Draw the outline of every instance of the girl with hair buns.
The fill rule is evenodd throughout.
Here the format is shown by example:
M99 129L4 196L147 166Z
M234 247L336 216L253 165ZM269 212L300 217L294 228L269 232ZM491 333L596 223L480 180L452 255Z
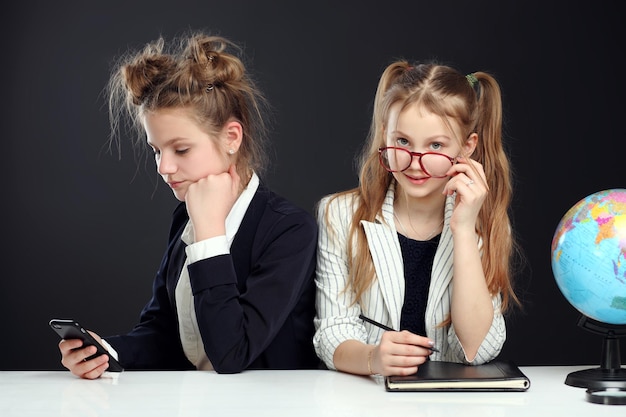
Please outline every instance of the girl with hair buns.
M214 370L219 373L234 373L249 369L278 369L317 368L319 362L312 345L315 289L314 280L317 228L314 217L268 189L259 178L265 162L263 148L265 128L262 116L265 106L263 97L244 68L237 46L225 38L195 32L167 49L163 38L147 44L143 50L124 56L112 75L108 89L113 139L119 141L119 128L128 121L138 129L137 147L145 140L154 153L157 171L180 202L173 214L168 245L154 282L152 297L141 313L139 323L127 334L108 337L102 342L126 369ZM88 379L98 378L109 367L106 355L83 361L95 352L93 347L81 347L80 340L65 340L60 343L63 365L76 375Z
M324 197L318 207L319 240L318 244L316 333L313 340L317 354L329 368L356 374L406 375L414 373L428 359L481 365L495 358L501 350L506 336L503 314L517 302L511 283L511 261L515 247L508 214L512 191L509 164L502 145L502 114L500 90L496 79L483 71L466 76L447 66L430 63L412 65L402 60L390 64L382 74L376 94L369 138L360 158L360 180L357 188Z

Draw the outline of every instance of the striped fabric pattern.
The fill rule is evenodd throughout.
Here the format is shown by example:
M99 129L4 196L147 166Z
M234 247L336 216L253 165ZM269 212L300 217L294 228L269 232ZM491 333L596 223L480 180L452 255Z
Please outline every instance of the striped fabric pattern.
M356 340L369 344L378 344L384 331L359 319L361 313L370 318L395 329L399 328L401 311L404 298L404 276L402 255L393 217L394 185L392 182L382 207L382 215L373 222L361 221L366 236L377 276L371 287L364 294L361 303L352 305L353 293L345 290L348 275L347 252L349 224L354 212L355 195L345 195L330 201L330 196L324 197L320 202L317 214L319 233L316 281L317 289L314 346L318 355L330 369L334 369L333 354L338 345L347 340ZM473 361L468 361L452 326L437 326L449 316L452 290L453 260L453 240L449 224L454 206L454 195L446 199L444 226L434 260L425 319L427 336L433 340L440 352L433 352L430 359L475 364L487 363L499 354L506 338L505 322L500 310L501 298L499 294L493 297L494 318L490 329Z

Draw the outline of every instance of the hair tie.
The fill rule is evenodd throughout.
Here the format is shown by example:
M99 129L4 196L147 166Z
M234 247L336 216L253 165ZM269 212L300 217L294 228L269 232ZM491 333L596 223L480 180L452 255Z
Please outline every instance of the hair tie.
M471 73L466 75L466 78L471 86L473 87L471 88L475 88L475 86L478 82L478 80L474 74L475 73Z
M480 96L480 86L479 81L475 75L473 74L475 73L470 73L465 76L468 82L475 92L478 99Z

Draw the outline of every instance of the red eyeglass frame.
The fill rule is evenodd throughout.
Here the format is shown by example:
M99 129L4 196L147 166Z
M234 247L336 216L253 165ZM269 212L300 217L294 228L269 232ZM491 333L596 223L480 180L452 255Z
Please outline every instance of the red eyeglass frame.
M435 152L427 152L421 153L417 152L413 152L405 148L397 147L380 147L378 150L379 158L379 162L384 169L389 172L403 172L410 168L414 157L417 156L418 158L418 162L422 170L431 178L446 178L446 175L440 176L435 176L429 173L424 166L422 162L422 156L427 155L434 155L443 156L447 158L450 162L452 167L456 162L456 158L454 158L444 154ZM411 155L411 159L408 166L401 170L392 170L387 168L384 163L382 153L386 150L390 150L388 149L398 150L406 152Z

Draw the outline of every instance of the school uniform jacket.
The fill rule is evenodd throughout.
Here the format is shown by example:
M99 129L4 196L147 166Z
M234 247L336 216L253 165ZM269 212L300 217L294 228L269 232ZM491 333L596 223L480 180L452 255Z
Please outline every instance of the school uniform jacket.
M384 330L358 319L360 313L378 322L399 330L404 294L404 270L401 249L393 217L394 183L391 183L382 207L382 214L373 222L361 221L375 268L376 277L370 288L366 290L360 303L352 305L352 292L343 290L346 286L348 273L347 252L349 225L355 209L354 195L344 195L330 201L328 195L320 201L318 212L319 237L316 280L317 292L314 346L318 355L330 369L334 369L333 356L338 345L347 340L353 339L369 344L379 344ZM453 266L453 240L449 224L454 206L454 195L446 199L443 231L435 254L425 315L426 335L433 340L440 353L433 352L430 359L476 364L484 363L496 357L500 352L506 337L505 322L500 310L501 302L500 293L492 297L494 316L491 326L473 361L468 362L452 325L437 327L449 316L451 303Z
M317 227L312 216L260 185L247 210L232 243L230 253L205 259L188 265L188 269L198 324L206 353L215 370L220 373L233 373L248 369L278 369L317 368L319 362L312 345L315 293L314 280ZM140 320L130 333L106 338L119 354L121 364L128 369L194 369L185 356L180 340L175 299L175 290L185 258L185 244L180 238L188 219L185 204L181 203L174 211L167 249L154 281L152 298L141 312Z

